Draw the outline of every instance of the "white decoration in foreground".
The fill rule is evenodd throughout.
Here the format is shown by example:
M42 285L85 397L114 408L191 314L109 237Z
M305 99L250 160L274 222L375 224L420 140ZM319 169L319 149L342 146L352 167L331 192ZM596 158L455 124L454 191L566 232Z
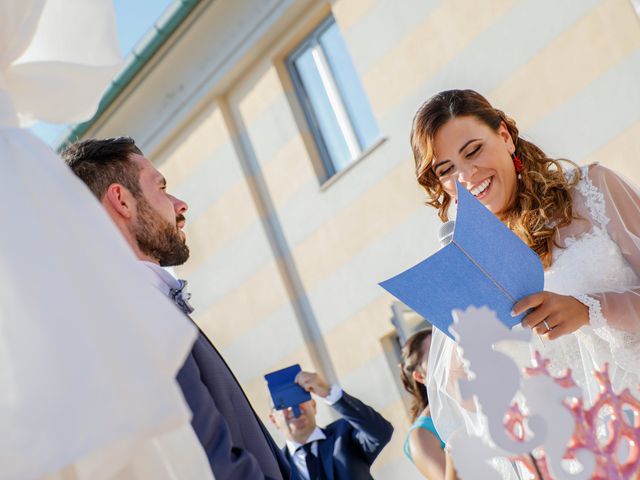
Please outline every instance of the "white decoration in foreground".
M531 330L510 330L497 319L495 312L486 307L477 308L472 306L464 310L456 310L452 312L454 323L449 329L457 340L460 353L468 370L472 373L472 380L459 380L459 387L463 397L475 396L486 419L487 430L483 438L470 436L459 430L451 438L448 446L460 478L464 479L487 478L496 478L495 471L489 465L495 457L506 457L501 464L509 466L508 460L518 458L523 459L536 448L543 448L546 461L543 470L559 480L566 478L583 480L590 479L596 464L594 454L586 450L578 452L577 458L583 467L582 472L570 474L563 467L562 458L574 433L576 425L574 417L564 403L567 397L580 397L581 393L578 388L564 388L548 376L533 376L524 378L514 360L494 347L504 340L530 342ZM528 414L522 416L522 434L517 438L504 427L509 415L521 409ZM514 410L513 406L517 393L520 397L519 407Z
M531 330L510 330L498 320L495 312L486 307L477 308L472 306L464 310L453 310L454 325L450 329L456 338L463 357L475 376L473 380L459 380L460 391L464 397L475 395L487 419L490 437L497 446L511 453L528 453L546 437L546 426L539 416L530 417L529 426L533 433L533 438L523 442L516 441L507 435L504 425L505 415L520 387L522 376L517 366L511 358L493 348L496 343L504 340L529 342L531 338Z

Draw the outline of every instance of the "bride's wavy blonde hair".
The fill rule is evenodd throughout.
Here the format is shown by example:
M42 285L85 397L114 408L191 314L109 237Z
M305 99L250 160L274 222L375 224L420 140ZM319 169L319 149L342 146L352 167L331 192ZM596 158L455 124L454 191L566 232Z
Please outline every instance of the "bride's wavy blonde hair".
M513 207L502 216L502 221L539 255L545 268L551 265L557 230L570 223L574 217L570 190L580 178L577 174L568 179L560 162L567 162L576 167L575 163L565 160L550 159L538 146L521 138L515 121L489 103L483 96L472 90L450 90L436 94L420 107L414 116L410 139L415 161L417 180L429 197L426 203L437 209L441 221L447 221L451 198L444 190L432 167L434 154L434 138L439 129L452 118L463 116L473 116L497 132L502 122L506 125L515 146L515 153L521 160L524 168L517 182L517 194Z

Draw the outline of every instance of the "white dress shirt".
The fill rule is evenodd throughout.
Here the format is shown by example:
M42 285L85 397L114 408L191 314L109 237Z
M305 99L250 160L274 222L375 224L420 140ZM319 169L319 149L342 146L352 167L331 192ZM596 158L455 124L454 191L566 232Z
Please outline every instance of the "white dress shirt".
M154 263L147 261L141 260L140 264L147 268L143 268L150 282L164 294L169 297L171 289L179 288L180 284L178 280L169 270Z
M287 447L296 469L298 470L300 477L304 480L311 480L307 469L306 458L306 453L304 449L300 447L304 445L294 441L287 441ZM312 454L318 457L318 445L317 441L326 439L325 435L317 425L315 429L308 438L305 444L312 443L311 450Z
M311 450L312 454L318 457L318 441L326 439L326 436L318 426L314 430L307 439L304 444L299 443L292 440L286 440L286 446L294 464L303 480L310 480L309 473L307 469L306 458L306 452L301 447L312 442ZM321 399L329 405L332 405L342 398L343 391L339 386L334 384L331 387L329 394L325 397Z

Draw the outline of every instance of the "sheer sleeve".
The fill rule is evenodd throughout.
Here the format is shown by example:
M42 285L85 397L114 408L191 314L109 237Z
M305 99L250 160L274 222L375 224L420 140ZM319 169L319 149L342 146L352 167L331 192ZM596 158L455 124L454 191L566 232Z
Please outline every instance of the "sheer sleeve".
M609 234L618 246L624 258L634 273L628 276L628 284L608 291L591 292L575 297L590 307L590 324L595 328L606 326L616 330L640 336L640 191L629 182L605 167L596 164L589 167L589 177L593 186L601 193L604 207L599 219L597 213L592 212L596 222L603 223Z
M458 381L468 377L456 343L449 337L437 329L434 328L428 362L427 387L430 409L430 414L440 437L446 443L455 431L462 429L468 434L478 436L483 432L482 419L478 412L475 402L471 400L463 400L459 390Z

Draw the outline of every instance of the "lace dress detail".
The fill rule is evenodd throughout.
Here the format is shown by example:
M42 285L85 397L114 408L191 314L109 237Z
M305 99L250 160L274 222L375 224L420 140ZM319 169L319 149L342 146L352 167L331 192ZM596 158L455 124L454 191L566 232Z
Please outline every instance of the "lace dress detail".
M552 360L552 365L557 373L570 366L577 381L592 397L597 391L597 387L590 372L597 366L601 367L605 362L609 363L614 386L619 389L629 386L633 387L640 384L637 361L640 357L640 335L612 328L608 323L600 303L593 295L602 292L621 292L640 284L638 276L624 257L619 246L612 238L606 228L610 221L606 209L604 195L590 180L588 167L583 167L578 171L581 177L575 188L573 199L576 213L591 223L591 229L574 236L564 238L564 248L555 248L552 265L545 273L545 290L565 295L572 295L588 307L590 324L569 335L564 336L552 341L544 341L539 346L543 354Z
M588 167L586 166L574 171L570 174L574 176L579 172L581 177L575 188L581 194L584 199L585 204L589 211L592 221L601 228L606 228L610 220L606 213L606 210L603 193L594 186L588 175Z
M574 299L575 298L588 307L589 311L589 323L592 328L597 328L601 327L605 325L605 320L602 311L601 305L599 301L589 295L581 294L578 295L574 295Z

